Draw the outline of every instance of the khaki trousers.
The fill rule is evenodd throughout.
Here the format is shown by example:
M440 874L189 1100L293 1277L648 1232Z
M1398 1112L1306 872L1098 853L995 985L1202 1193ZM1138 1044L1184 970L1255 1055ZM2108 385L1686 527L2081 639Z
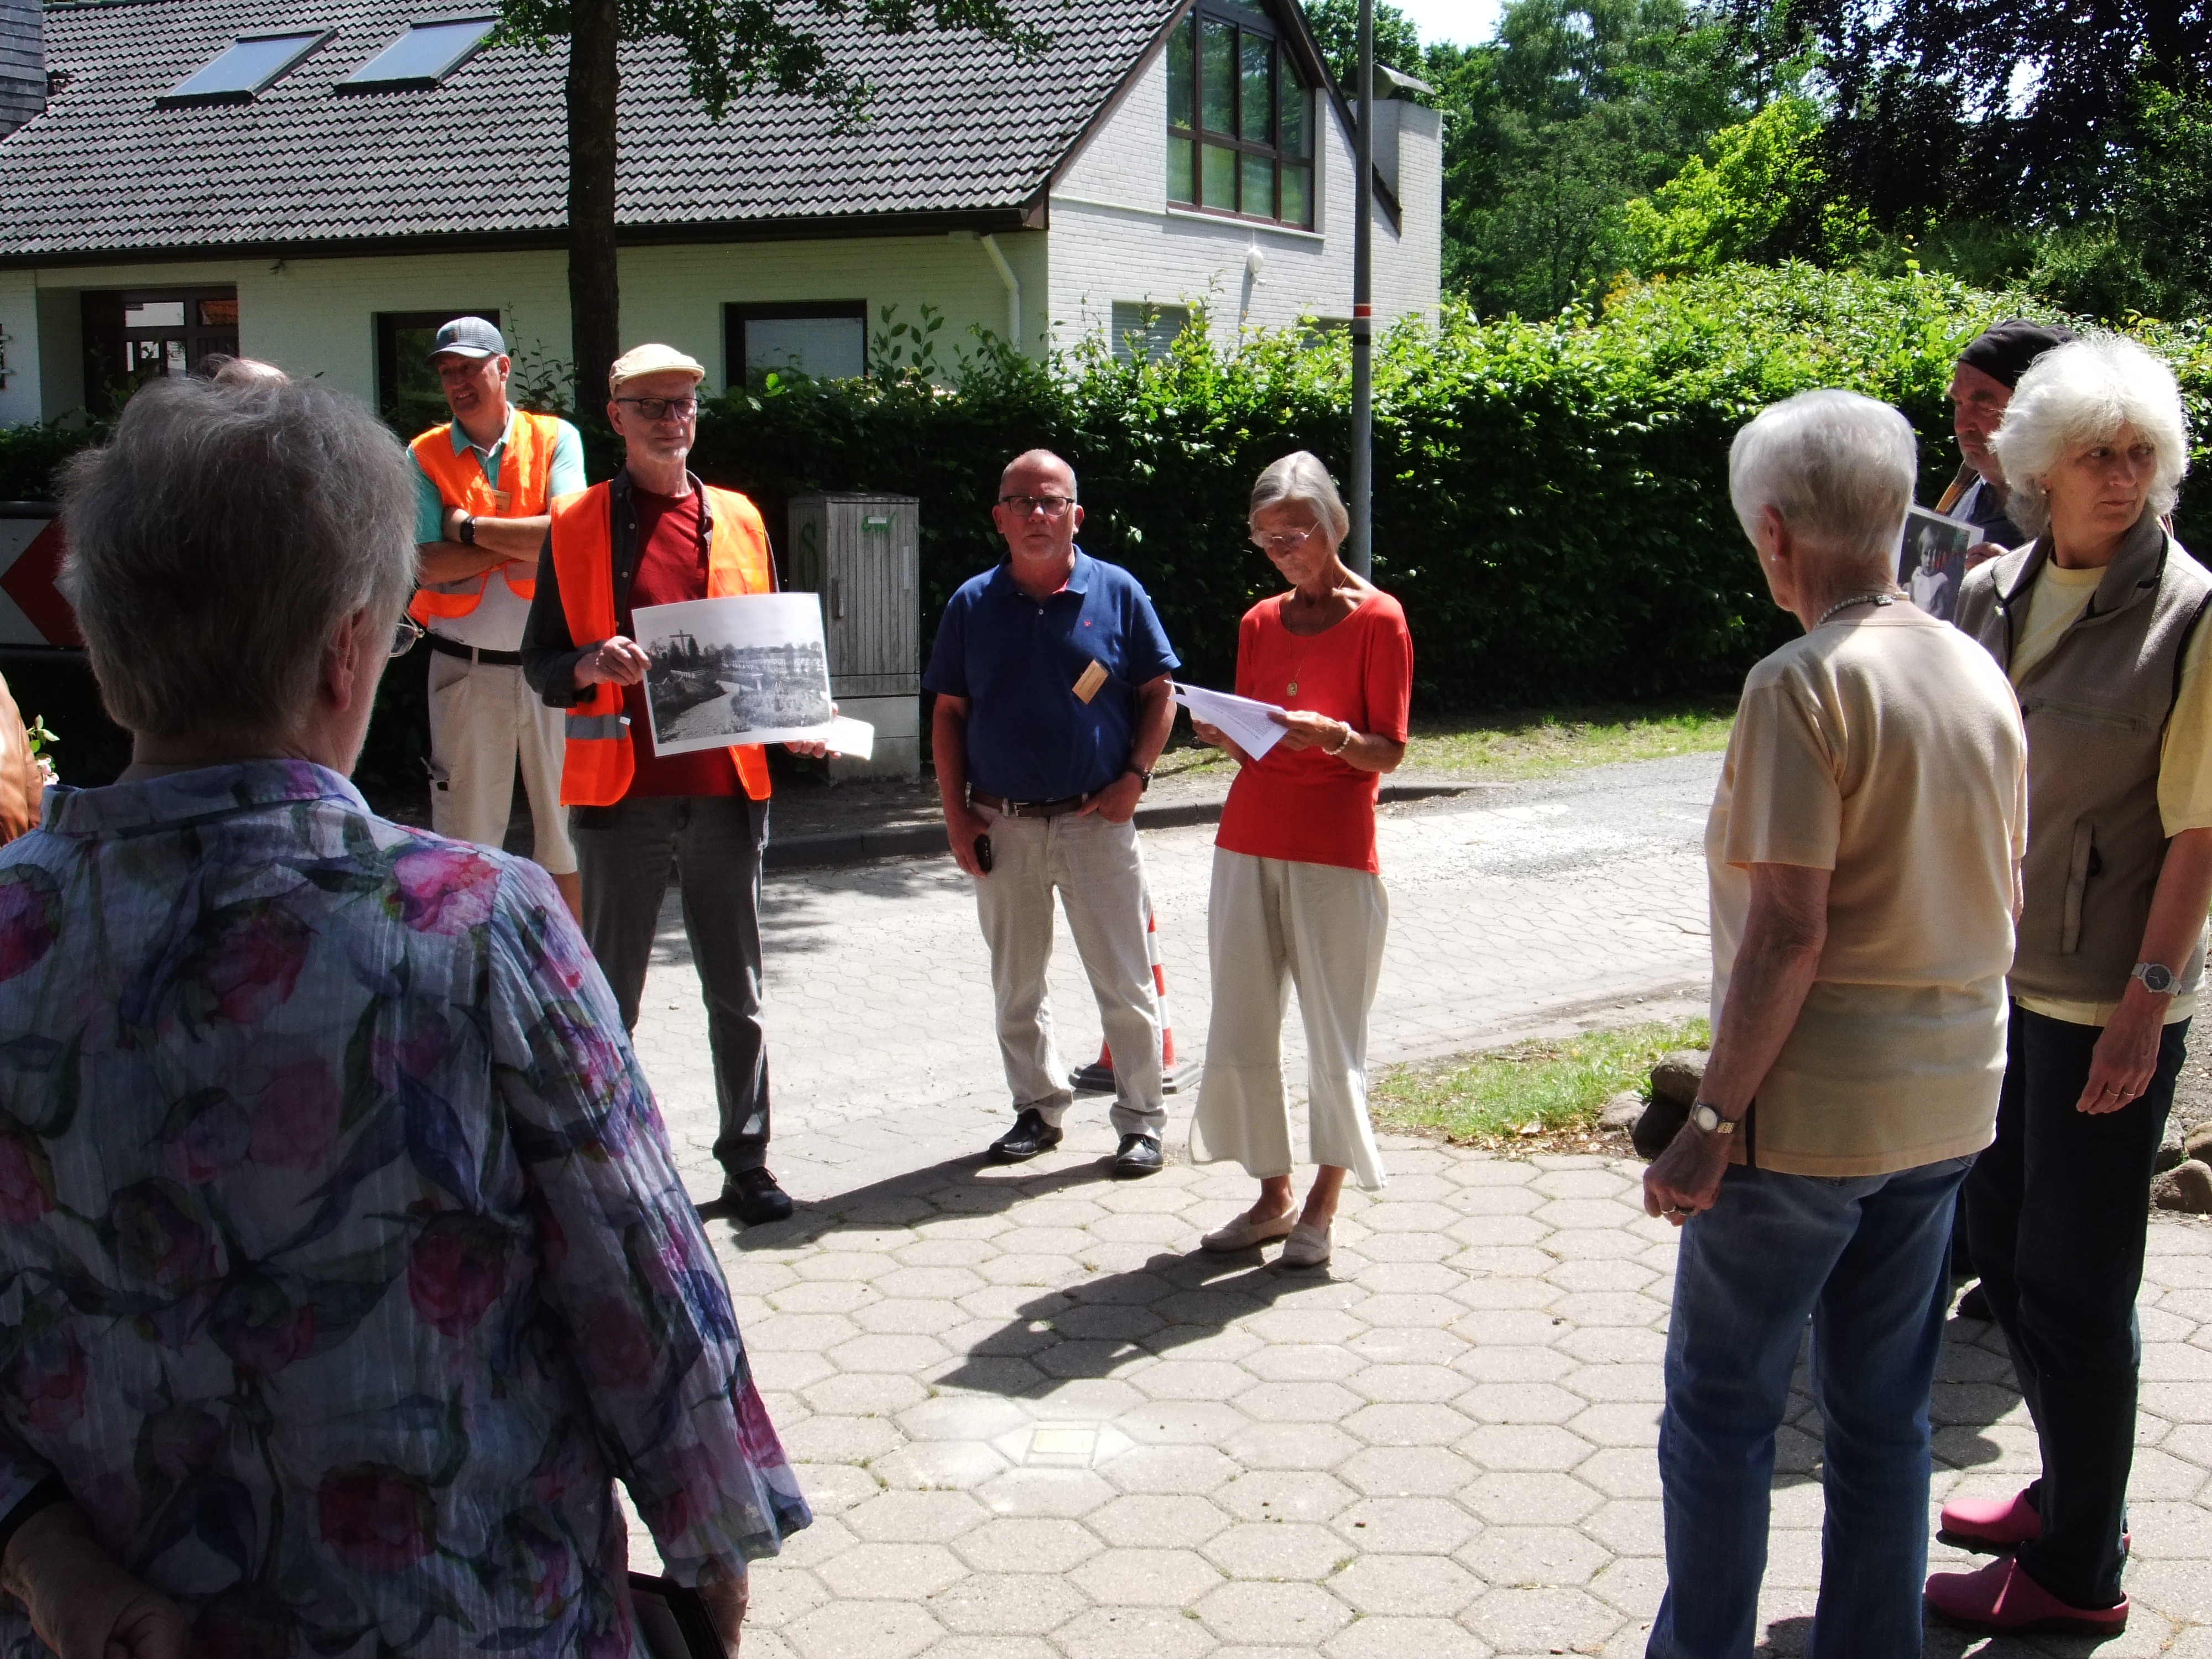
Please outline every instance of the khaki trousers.
M534 828L533 860L552 874L575 873L578 862L560 792L564 748L563 711L548 707L525 683L520 665L478 665L441 653L430 653L428 672L432 827L435 833L495 848L503 843L510 817L516 764L519 758Z
M1355 869L1260 858L1216 848L1212 873L1208 926L1212 1000L1204 1067L1190 1140L1193 1162L1237 1161L1255 1177L1288 1176L1293 1163L1280 1037L1291 983L1297 990L1309 1047L1309 1148L1313 1163L1346 1169L1364 1190L1379 1189L1386 1181L1366 1109L1367 1019L1375 995L1388 927L1389 900L1379 876Z
M975 811L989 822L994 870L975 883L979 918L990 952L998 1031L1006 1073L1016 1111L1033 1108L1056 1127L1073 1101L1068 1072L1057 1049L1046 981L1054 944L1054 901L1057 892L1092 989L1114 1060L1116 1093L1110 1116L1116 1133L1161 1138L1165 1127L1159 1022L1146 939L1148 902L1143 864L1133 823L1113 824L1097 814L1008 818L979 805Z

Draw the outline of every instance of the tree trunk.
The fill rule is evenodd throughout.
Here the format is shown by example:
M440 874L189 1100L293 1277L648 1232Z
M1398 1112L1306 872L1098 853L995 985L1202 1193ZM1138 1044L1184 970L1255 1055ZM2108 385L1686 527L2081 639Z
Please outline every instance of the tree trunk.
M569 159L569 286L572 313L572 348L576 368L575 407L580 418L596 423L603 418L608 368L620 350L620 307L616 234L618 0L573 0L567 103Z

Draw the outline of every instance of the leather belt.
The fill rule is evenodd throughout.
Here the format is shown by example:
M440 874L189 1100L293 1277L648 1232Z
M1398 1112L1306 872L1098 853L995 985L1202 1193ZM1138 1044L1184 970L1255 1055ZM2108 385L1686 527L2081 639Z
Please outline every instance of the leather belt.
M971 787L969 794L972 804L982 805L1009 817L1051 817L1075 811L1084 805L1086 798L1080 795L1050 800L1009 800Z
M450 640L434 632L427 632L425 637L432 651L486 665L520 666L523 655L518 651L507 651L469 647Z

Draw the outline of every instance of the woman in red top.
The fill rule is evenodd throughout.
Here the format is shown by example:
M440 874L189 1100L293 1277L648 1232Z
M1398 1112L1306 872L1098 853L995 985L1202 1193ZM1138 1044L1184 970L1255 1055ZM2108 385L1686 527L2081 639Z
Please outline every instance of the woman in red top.
M1251 533L1292 589L1254 605L1240 623L1237 693L1273 705L1285 735L1257 760L1212 726L1195 726L1202 740L1228 749L1240 764L1218 831L1208 921L1214 1000L1191 1147L1195 1161L1236 1159L1261 1182L1258 1202L1202 1241L1207 1249L1233 1252L1287 1236L1283 1266L1315 1267L1328 1261L1330 1227L1346 1170L1369 1191L1385 1182L1364 1103L1367 1027L1387 929L1388 905L1376 853L1375 814L1380 777L1403 760L1413 653L1400 605L1349 570L1337 556L1349 517L1324 465L1303 451L1268 466L1254 487ZM1310 1151L1319 1169L1301 1213L1292 1218L1291 1128L1279 1052L1288 983L1297 985L1309 1043Z

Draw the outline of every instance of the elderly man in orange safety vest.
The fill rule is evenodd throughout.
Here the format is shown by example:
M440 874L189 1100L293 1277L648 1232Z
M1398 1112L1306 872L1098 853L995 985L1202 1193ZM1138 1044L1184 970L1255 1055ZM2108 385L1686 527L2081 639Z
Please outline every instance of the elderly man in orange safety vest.
M533 859L550 873L573 913L582 917L578 864L560 793L562 734L560 719L524 683L520 650L553 498L585 487L584 451L576 428L554 416L515 410L507 399L511 361L499 330L485 319L465 315L439 329L430 354L453 419L422 434L410 447L416 476L420 580L409 614L428 631L432 828L440 834L498 848L508 829L518 757L534 823Z
M774 590L776 577L761 515L744 495L702 484L685 466L696 433L697 387L706 371L693 359L665 345L641 345L610 368L609 422L626 444L626 465L611 480L555 501L522 651L525 675L549 707L566 712L562 799L574 807L586 937L633 1030L671 871L680 869L684 922L706 1004L721 1122L714 1150L726 1179L717 1208L754 1225L788 1217L793 1205L765 1165L770 1125L768 1073L761 1020L760 875L770 785L764 750L757 744L658 753L644 698L647 655L634 637L633 611L647 606ZM819 755L820 744L791 745Z

